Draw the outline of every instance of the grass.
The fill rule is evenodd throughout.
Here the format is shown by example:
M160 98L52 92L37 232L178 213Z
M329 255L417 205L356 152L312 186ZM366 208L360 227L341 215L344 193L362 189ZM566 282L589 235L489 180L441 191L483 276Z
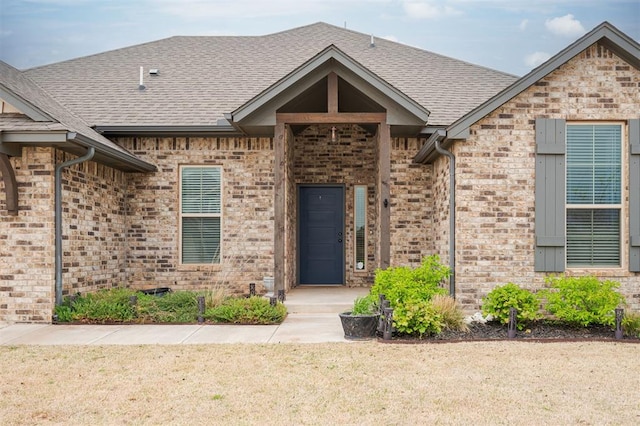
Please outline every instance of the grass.
M555 343L485 342L446 344L401 345L370 342L354 344L318 344L143 346L0 346L3 373L0 382L0 422L4 425L27 424L260 424L339 425L492 424L554 425L559 424L638 424L640 420L640 362L640 345L612 343Z

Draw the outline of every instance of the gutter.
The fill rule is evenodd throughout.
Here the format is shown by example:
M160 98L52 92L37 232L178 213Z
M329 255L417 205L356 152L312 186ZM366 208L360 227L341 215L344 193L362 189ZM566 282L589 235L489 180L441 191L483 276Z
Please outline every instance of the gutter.
M79 143L89 148L98 148L98 151L112 158L123 162L123 163L131 165L131 167L138 171L147 172L152 172L157 170L156 166L138 158L128 153L123 152L103 144L99 144L92 139L83 135L73 132L69 132L67 135L67 140Z
M85 155L56 165L55 170L55 247L55 305L58 306L62 304L62 207L61 202L62 190L61 177L63 169L76 164L91 160L96 152L94 146L89 146ZM69 136L75 136L73 133ZM69 138L74 140L74 137Z
M449 293L451 297L455 298L455 274L456 260L455 256L456 228L456 217L455 212L456 208L455 179L455 157L453 153L442 148L441 143L446 137L446 132L443 130L438 130L429 139L425 145L433 145L438 153L449 158L449 173L450 177L449 190L449 231L450 235L449 244L449 265L451 273L449 279Z

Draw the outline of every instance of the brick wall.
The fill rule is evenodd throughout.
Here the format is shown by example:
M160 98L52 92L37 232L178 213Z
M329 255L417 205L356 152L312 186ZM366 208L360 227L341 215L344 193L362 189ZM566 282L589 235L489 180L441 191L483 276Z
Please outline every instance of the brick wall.
M118 138L117 142L137 155L157 165L158 172L150 174L130 174L128 184L127 244L129 248L127 271L127 283L138 288L171 287L175 289L193 289L225 286L232 292L248 292L249 282L262 283L263 276L273 276L273 143L271 138ZM222 250L223 258L220 264L204 265L181 265L179 257L179 210L179 165L219 165L223 168L222 180Z
M0 237L0 321L13 322L47 322L51 320L53 303L54 257L54 198L53 187L54 175L53 150L49 148L23 148L22 157L11 158L17 180L19 211L18 216L7 215L4 204L4 190L0 181L1 204Z
M432 175L433 165L414 164L412 160L425 141L414 138L394 138L392 142L391 157L391 184L390 188L391 198L391 266L406 265L417 267L423 257L434 254L435 246L435 241L433 229L434 223L434 190L432 186Z
M54 165L69 160L74 156L47 148L23 148L22 156L12 158L18 188L19 216L10 216L0 210L2 217L0 224L0 320L10 322L51 322L55 296ZM63 294L90 291L123 283L125 279L125 207L124 202L125 174L93 162L87 162L64 170L62 182L63 240Z
M511 281L530 288L543 286L544 274L534 273L534 208L535 138L534 121L536 117L561 118L568 120L623 121L640 116L640 72L600 45L594 45L565 64L472 126L470 139L455 144L454 151L457 158L457 283L459 299L468 311L478 310L483 296L495 286ZM567 272L580 275L592 273L622 282L622 291L635 309L640 309L640 277L622 268L605 270L573 270ZM623 258L627 257L628 235L622 241ZM436 170L438 182L445 177Z
M126 201L127 177L124 172L90 161L63 169L62 177L63 241L63 295L90 292L99 289L126 285ZM58 151L56 165L75 157Z

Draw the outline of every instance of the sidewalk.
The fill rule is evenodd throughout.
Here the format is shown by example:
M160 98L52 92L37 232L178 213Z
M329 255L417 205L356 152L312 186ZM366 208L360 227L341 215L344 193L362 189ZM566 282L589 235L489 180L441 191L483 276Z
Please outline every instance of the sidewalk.
M344 337L339 317L336 313L326 314L300 314L289 314L281 325L256 326L226 325L180 325L160 324L138 325L62 325L40 324L0 324L0 345L133 345L156 344L196 344L241 343L265 344L270 343L302 343L349 342Z

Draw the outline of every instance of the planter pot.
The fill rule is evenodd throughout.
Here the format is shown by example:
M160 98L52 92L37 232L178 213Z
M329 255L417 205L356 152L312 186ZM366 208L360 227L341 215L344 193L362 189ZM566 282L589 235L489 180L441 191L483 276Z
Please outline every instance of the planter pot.
M378 322L379 314L357 315L353 315L349 312L339 314L343 329L345 338L351 340L365 340L375 338Z

